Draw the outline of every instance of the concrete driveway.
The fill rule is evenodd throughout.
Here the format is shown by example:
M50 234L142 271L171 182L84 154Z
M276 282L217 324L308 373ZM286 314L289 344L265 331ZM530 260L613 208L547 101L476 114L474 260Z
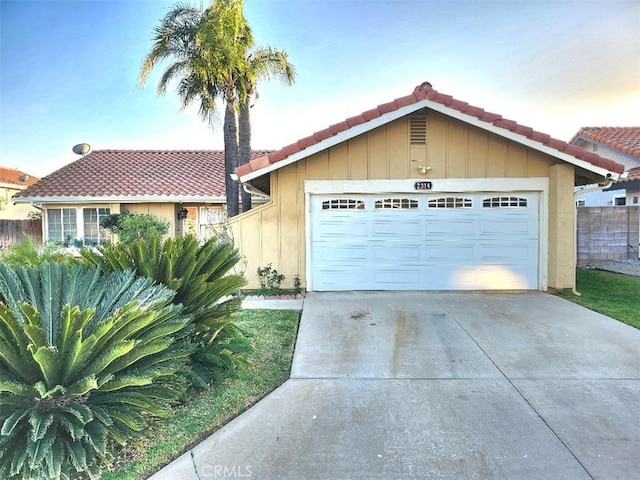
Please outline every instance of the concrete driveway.
M152 477L156 480L232 478L285 479L637 479L640 466L640 331L551 295L539 292L503 293L359 292L355 293L311 293L306 297L290 380L238 418Z

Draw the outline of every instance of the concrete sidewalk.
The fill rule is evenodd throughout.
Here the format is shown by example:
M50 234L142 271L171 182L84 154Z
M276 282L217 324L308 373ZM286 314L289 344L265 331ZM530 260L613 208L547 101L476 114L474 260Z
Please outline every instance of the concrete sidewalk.
M306 296L290 379L285 384L209 438L151 477L155 480L232 478L287 479L536 479L635 479L640 466L640 331L546 293L490 293L368 292L364 293L310 293Z

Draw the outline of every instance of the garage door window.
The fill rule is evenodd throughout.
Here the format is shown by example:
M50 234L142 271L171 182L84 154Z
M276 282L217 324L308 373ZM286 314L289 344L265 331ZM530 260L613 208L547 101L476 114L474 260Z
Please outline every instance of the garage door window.
M473 204L472 199L463 197L441 197L439 198L431 199L428 203L428 208L439 208L453 209L464 208L472 208Z
M490 208L513 207L527 207L527 199L518 197L492 197L490 198L485 198L483 201L483 208Z
M414 199L400 198L388 198L375 201L375 209L418 209L418 201Z
M364 201L355 199L330 199L322 202L322 210L362 210L365 206Z

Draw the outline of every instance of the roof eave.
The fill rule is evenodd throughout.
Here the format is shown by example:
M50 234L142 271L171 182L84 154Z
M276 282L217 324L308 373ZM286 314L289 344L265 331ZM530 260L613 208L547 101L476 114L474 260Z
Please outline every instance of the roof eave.
M616 180L620 177L620 173L600 167L548 146L541 142L529 138L523 135L495 125L441 104L427 100L424 101L428 102L427 107L431 109L465 122L505 138L516 142L533 149L564 161L578 167L589 171L605 178Z
M371 120L347 129L291 155L285 159L271 164L263 168L239 177L240 182L245 183L284 167L338 144L379 127L397 119L419 110L425 106L425 99L381 115Z
M21 203L37 204L54 203L63 203L67 204L76 203L94 204L99 203L226 203L226 198L223 196L199 196L177 195L136 195L134 196L60 196L38 197L15 197L11 200L14 204Z
M531 139L526 136L495 125L491 123L429 99L425 98L410 105L405 106L364 123L350 128L295 153L284 159L239 177L242 183L250 182L255 179L296 162L331 147L421 109L425 107L446 115L518 143L593 173L604 178L616 180L620 177L620 173L595 165L548 146L541 142Z

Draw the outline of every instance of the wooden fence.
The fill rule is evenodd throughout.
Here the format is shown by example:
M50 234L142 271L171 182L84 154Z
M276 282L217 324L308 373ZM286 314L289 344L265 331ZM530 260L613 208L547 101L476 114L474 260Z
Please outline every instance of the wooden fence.
M6 220L2 219L0 222L0 250L4 249L13 244L20 243L22 240L24 235L29 235L35 238L37 242L42 243L43 237L42 226L42 222L40 219L30 220Z

